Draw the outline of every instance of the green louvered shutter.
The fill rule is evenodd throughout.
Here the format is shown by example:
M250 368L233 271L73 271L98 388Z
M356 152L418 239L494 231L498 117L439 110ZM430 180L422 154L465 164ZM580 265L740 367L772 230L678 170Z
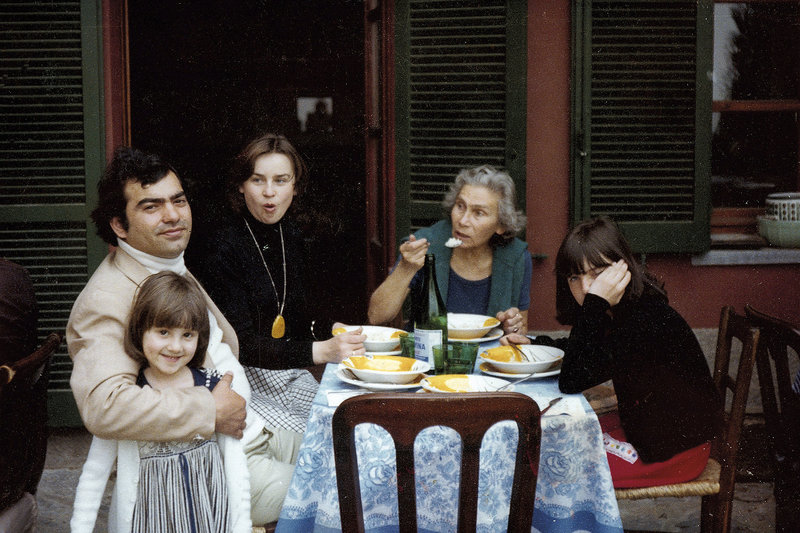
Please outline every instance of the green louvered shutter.
M396 57L395 61L396 89L396 205L398 238L441 218L440 201L459 169L490 164L508 169L520 192L519 201L524 203L525 160L526 1L482 0L468 1L446 0L401 0L396 3Z
M607 215L618 221L635 249L640 252L696 252L707 250L710 244L710 169L712 2L708 0L657 1L651 0L588 0L574 3L573 89L572 218L576 221L592 216Z
M3 0L0 7L0 122L0 255L27 268L34 282L40 314L39 339L51 332L64 332L72 304L106 250L89 225L89 205L94 203L96 181L102 171L103 163L99 2L73 1L45 2ZM49 408L51 425L80 425L69 385L71 363L63 343L51 365Z

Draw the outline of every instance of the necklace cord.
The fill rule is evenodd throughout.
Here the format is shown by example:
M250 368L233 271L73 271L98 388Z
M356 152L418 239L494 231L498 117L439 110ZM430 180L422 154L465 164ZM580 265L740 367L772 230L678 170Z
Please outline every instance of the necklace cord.
M282 226L279 222L279 229L281 241L283 274L284 278L283 297L279 310L279 315L282 316L286 300L286 294L288 282L286 275L286 259L285 254L284 239L282 231ZM277 300L278 298L278 293L276 285L269 269L267 265L264 257L257 240L247 220L244 219L245 224L252 238L263 265L268 274L270 280Z

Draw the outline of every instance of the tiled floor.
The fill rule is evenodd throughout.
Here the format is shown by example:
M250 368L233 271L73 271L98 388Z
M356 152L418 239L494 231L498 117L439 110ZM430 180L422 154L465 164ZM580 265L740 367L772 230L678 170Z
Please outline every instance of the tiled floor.
M48 444L47 457L43 474L38 487L37 500L39 511L39 533L66 533L70 531L69 524L75 492L82 467L88 451L92 436L82 429L52 429ZM107 532L107 511L110 500L110 483L95 528L96 532Z
M37 497L39 508L39 532L44 533L68 533L74 495L83 462L90 443L90 436L82 429L59 429L53 431L49 440L47 461ZM699 532L699 498L653 500L620 502L620 509L626 530L650 530L680 532ZM732 532L770 533L774 531L774 503L771 483L749 482L739 482L736 488ZM753 477L763 475L759 461L748 458L749 453L743 453L742 469L753 472ZM110 494L108 490L95 531L106 532L107 510Z
M699 532L700 498L666 498L657 500L619 501L620 511L626 531L653 531L676 532ZM775 531L774 516L775 511L771 483L737 483L734 500L731 532L771 533Z

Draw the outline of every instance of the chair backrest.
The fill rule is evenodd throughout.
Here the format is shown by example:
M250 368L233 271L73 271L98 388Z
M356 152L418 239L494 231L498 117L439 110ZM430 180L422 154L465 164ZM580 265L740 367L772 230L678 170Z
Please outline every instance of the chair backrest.
M744 316L736 314L732 307L727 306L722 308L717 343L713 379L721 398L724 402L729 390L732 394L730 401L726 403L725 418L721 426L719 436L713 443L711 454L722 466L720 485L721 492L734 489L735 468L729 468L735 464L741 430L747 404L750 383L759 340L759 330L751 325L750 321ZM732 356L733 339L738 339L741 345L737 370L735 377L730 375Z
M62 336L58 333L53 333L49 334L40 347L32 353L24 358L6 365L0 366L0 391L11 382L20 383L27 381L31 384L34 384L43 369L62 341Z
M458 511L458 531L475 531L478 505L479 453L484 433L497 422L507 420L517 423L519 433L507 531L529 531L532 519L540 441L539 410L535 401L522 394L511 392L453 394L440 393L408 394L375 393L348 398L335 411L332 422L335 462L343 532L364 530L354 430L359 423L375 423L386 429L394 440L396 453L399 520L399 531L417 532L414 463L414 442L418 433L428 427L438 425L451 427L461 435L462 451Z
M800 359L800 332L795 325L758 310L748 304L744 307L746 314L753 324L761 329L761 338L756 361L765 420L769 435L774 441L775 452L781 457L800 458L800 398L792 389L792 374L790 370L790 358Z
M61 335L53 332L38 349L22 359L0 367L0 511L20 499L25 491L35 495L44 467L47 448L47 407L48 363L61 341Z

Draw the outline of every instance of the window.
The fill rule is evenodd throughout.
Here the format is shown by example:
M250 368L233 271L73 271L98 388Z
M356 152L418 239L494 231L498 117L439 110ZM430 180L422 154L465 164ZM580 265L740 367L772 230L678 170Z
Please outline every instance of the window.
M798 112L800 107L800 2L779 0L736 3L707 0L647 0L605 1L593 0L577 4L573 12L574 40L572 219L604 214L617 219L638 252L702 252L713 244L764 244L758 238L738 242L725 232L755 232L755 215L761 213L767 193L798 190L800 181Z
M714 6L714 53L712 140L712 205L716 208L763 208L766 195L775 192L797 191L800 178L800 144L798 115L800 104L800 1L770 1L739 3L717 2Z
M572 180L572 220L577 221L591 216L608 215L618 222L637 252L701 252L710 246L709 220L710 130L711 119L710 96L711 5L709 1L593 0L573 3Z
M25 267L33 280L38 305L40 339L54 331L63 332L74 301L107 249L89 224L89 203L93 202L96 181L102 172L103 164L100 27L99 3L70 0L56 3L46 2L23 4L4 3L0 15L0 29L4 36L2 72L3 84L0 93L0 126L3 156L0 160L0 255ZM50 425L81 425L69 384L72 365L63 343L53 358L50 368L48 409Z
M398 239L414 229L431 224L441 218L440 203L449 185L462 168L490 164L507 169L517 185L519 204L524 204L525 162L525 134L526 2L486 1L454 1L402 0L395 4L396 148L396 230Z

